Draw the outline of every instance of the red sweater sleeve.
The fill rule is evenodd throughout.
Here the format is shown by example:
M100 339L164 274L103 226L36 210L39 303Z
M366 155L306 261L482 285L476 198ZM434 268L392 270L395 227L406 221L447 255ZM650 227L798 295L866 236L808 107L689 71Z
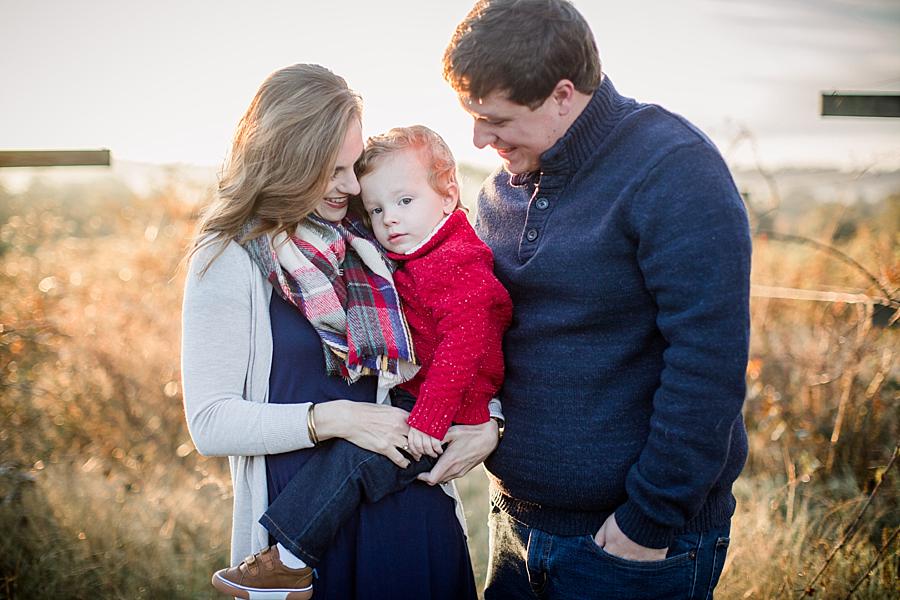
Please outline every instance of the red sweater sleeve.
M429 310L433 318L435 339L434 356L421 387L413 410L408 420L409 425L438 439L443 439L452 422L481 423L489 419L487 404L502 382L502 337L511 319L511 301L507 292L493 274L493 261L489 250L485 246L449 242L410 265L418 298ZM478 380L485 367L490 375L488 385Z

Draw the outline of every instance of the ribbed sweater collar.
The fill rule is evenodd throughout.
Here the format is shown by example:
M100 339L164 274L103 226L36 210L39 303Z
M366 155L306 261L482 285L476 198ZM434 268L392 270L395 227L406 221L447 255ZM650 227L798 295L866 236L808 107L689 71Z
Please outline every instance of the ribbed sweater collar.
M398 261L406 261L416 259L426 255L452 235L463 226L467 219L466 212L460 209L456 209L453 213L441 220L432 232L416 246L405 253L397 253L386 251L387 256L392 259Z
M547 175L569 175L574 173L588 157L592 156L610 133L618 124L637 104L633 99L622 96L617 92L610 78L604 74L603 80L580 115L576 119L563 136L549 149L540 156L540 171L511 176L510 183L517 186L530 182L535 182L541 177Z

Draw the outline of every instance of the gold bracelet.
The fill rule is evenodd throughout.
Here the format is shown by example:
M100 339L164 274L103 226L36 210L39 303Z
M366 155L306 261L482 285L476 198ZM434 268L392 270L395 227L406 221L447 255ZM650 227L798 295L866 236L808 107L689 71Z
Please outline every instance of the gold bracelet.
M308 435L314 446L318 445L319 441L316 430L314 416L314 412L315 404L311 404L307 414L307 419Z

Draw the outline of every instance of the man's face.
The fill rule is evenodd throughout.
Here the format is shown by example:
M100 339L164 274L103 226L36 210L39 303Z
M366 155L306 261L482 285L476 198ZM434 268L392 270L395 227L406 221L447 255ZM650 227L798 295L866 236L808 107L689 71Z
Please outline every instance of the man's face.
M540 167L540 155L553 146L566 131L560 114L559 105L553 94L535 109L510 101L504 92L494 91L480 101L464 95L459 96L461 106L474 118L473 144L480 149L489 146L495 149L509 172L516 174L534 171Z

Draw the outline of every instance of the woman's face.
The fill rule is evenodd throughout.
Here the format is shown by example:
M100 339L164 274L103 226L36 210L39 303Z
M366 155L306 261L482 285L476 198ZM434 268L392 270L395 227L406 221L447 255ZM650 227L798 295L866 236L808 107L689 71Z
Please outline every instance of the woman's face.
M359 194L360 187L353 168L354 164L361 154L364 148L360 122L354 118L349 125L345 138L339 151L333 173L327 190L314 211L321 218L331 222L340 222L346 214L350 197Z

